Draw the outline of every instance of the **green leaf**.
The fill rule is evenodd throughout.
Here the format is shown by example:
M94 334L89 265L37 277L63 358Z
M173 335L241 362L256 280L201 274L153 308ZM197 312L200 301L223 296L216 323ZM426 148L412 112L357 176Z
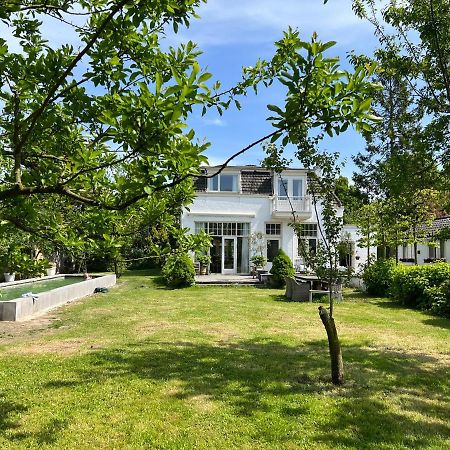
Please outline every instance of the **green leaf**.
M120 64L121 60L117 55L115 56L114 57L110 59L110 65L112 66L116 66Z
M162 82L162 77L161 73L157 72L155 76L155 82L156 94L159 95L161 90Z
M201 83L206 81L212 77L212 74L207 72L204 73L199 77L198 82Z

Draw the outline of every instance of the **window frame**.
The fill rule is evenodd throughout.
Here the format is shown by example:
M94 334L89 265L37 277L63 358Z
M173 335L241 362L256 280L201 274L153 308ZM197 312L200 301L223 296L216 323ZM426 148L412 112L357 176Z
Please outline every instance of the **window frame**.
M216 192L231 193L240 193L240 179L238 173L219 173L208 179L208 192L213 192L218 193ZM232 190L222 190L222 177L229 177L227 176L233 177L232 186ZM217 189L214 189L214 185L216 185Z
M278 222L269 222L265 224L265 232L266 236L281 236L282 226L281 227L282 224ZM278 231L277 229L278 227Z
M271 263L273 262L273 258L275 258L281 248L281 238L279 237L273 237L271 236L270 238L266 238L266 254L267 262ZM269 259L268 249L268 245L269 241L278 242L278 248L276 253L273 257L272 259Z

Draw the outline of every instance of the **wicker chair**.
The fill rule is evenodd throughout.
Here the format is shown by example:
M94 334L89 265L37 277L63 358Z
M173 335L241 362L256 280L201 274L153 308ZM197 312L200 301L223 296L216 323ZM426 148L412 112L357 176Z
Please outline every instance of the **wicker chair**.
M290 300L292 300L292 281L294 281L293 278L285 277L286 289L285 293L285 297L289 299Z
M309 283L301 283L297 282L294 278L286 278L286 297L293 301L297 301L299 302L304 301L308 301L309 297L309 291L310 287Z

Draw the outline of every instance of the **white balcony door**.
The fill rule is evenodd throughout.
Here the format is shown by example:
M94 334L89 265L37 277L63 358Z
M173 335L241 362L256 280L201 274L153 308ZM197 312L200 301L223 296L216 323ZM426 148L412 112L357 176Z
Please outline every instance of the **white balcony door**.
M222 244L222 274L236 274L237 258L237 241L236 237L232 237L224 236Z

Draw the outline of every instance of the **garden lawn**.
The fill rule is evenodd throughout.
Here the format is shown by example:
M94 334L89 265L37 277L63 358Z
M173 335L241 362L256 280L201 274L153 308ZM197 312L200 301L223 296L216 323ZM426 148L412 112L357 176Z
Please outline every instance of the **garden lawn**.
M326 335L318 315L317 304L285 302L281 291L248 287L194 287L182 290L168 290L160 286L156 277L135 272L121 278L119 285L106 294L98 294L54 311L48 324L41 319L27 324L0 324L0 449L29 448L90 449L94 448L221 449L235 448L252 449L406 449L450 449L450 321L399 307L384 299L365 299L350 291L336 308L335 315L342 344L346 374L346 385L338 388L331 385Z

